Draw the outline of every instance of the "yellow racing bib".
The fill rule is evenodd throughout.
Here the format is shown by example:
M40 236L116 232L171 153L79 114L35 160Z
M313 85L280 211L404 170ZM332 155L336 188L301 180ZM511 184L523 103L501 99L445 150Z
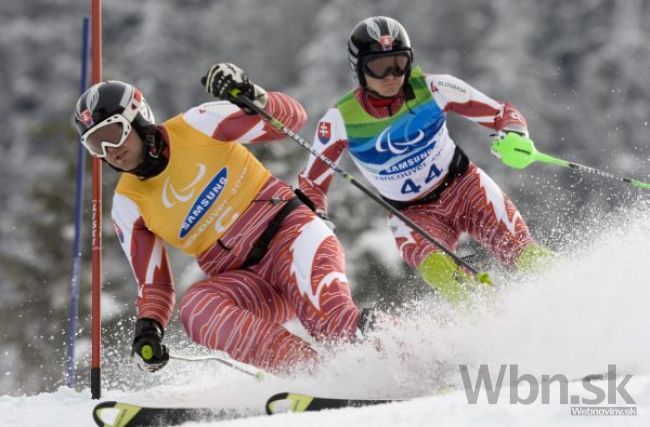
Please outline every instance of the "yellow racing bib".
M122 173L115 192L125 195L136 203L147 226L152 232L173 246L190 255L198 255L216 242L252 202L271 174L244 146L236 142L224 142L216 140L190 126L181 114L162 124L168 136L169 152L169 162L164 171L157 176L143 180L131 174Z

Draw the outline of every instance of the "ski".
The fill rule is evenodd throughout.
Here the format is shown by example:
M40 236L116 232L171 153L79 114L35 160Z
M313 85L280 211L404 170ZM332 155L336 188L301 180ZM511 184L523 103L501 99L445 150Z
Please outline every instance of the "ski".
M201 408L179 407L148 407L113 401L107 401L96 405L93 411L93 419L99 427L119 427L172 426L191 421L214 421L248 417L252 416L263 415L263 412L245 412L231 408Z
M376 400L370 399L353 399L333 398L319 397L295 393L284 392L275 394L268 399L266 405L266 413L270 415L279 413L290 412L298 413L312 411L318 411L326 409L333 409L351 407L360 407L397 402L401 400L381 399Z
M172 426L191 421L217 421L263 415L261 411L248 410L244 411L232 408L202 408L180 407L149 407L114 401L107 401L96 405L93 411L93 419L99 427L133 427L156 426ZM319 397L296 393L283 392L271 396L266 403L266 414L270 415L289 412L298 413L350 407L361 407L401 401L399 400L352 399Z

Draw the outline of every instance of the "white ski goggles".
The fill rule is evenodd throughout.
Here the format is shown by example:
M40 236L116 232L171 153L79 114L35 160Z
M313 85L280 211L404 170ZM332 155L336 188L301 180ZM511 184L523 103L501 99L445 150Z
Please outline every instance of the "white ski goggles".
M115 114L90 129L81 136L80 141L93 157L101 158L105 158L107 154L107 148L117 148L124 144L130 133L132 128L131 124L122 114Z

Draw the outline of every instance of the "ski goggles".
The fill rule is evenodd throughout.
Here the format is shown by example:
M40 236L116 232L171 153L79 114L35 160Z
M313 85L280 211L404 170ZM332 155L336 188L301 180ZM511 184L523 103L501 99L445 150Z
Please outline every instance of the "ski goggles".
M107 154L107 148L116 148L122 146L128 137L131 131L131 124L122 114L115 114L96 125L83 134L80 139L81 144L86 148L93 157L101 158L105 158Z
M405 74L411 62L411 58L409 54L405 52L401 52L396 54L388 55L383 54L375 56L371 56L364 58L363 65L364 72L371 77L378 79L382 79L391 74L396 77L401 77Z

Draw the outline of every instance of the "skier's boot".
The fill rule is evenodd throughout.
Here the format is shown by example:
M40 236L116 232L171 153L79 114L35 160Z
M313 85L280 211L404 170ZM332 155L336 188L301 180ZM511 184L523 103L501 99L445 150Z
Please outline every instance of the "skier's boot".
M418 269L422 277L436 292L440 296L453 305L457 305L467 300L472 293L479 289L485 289L486 284L478 281L462 268L448 255L442 252L434 252L427 257L420 265Z
M532 243L524 248L515 262L516 270L526 273L543 270L548 267L557 256L554 252L536 243Z

